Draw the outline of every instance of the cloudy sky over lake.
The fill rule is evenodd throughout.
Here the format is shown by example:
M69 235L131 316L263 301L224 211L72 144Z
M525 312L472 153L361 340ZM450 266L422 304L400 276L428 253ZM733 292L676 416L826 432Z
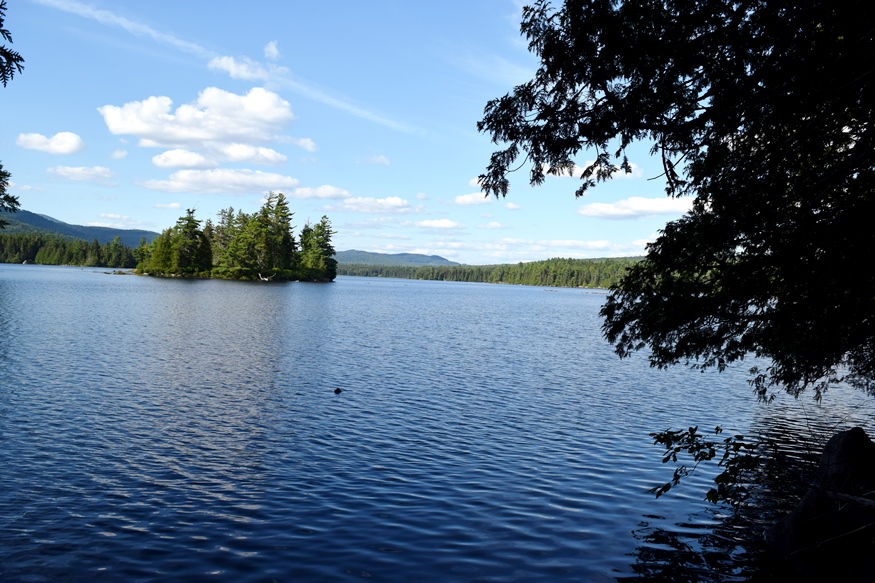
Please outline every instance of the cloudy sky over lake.
M0 157L24 209L72 223L158 231L173 225L186 208L196 208L198 219L214 218L222 207L256 211L268 190L281 191L290 198L296 226L328 214L336 230L335 248L435 254L468 264L502 263L562 257L637 256L666 222L681 215L689 202L665 197L660 164L648 156L649 143L636 146L629 154L636 170L575 199L576 177L550 178L541 187L528 187L525 166L514 175L506 199L485 198L476 181L495 146L475 129L486 103L530 78L537 65L519 34L521 3L510 0L476 0L423 3L394 0L258 1L247 4L217 0L128 2L61 0L11 0L5 24L25 62L25 70L0 91Z

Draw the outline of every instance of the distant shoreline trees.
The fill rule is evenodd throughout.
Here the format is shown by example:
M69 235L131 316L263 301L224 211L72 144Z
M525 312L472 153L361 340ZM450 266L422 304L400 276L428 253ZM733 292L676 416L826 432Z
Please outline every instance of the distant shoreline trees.
M111 241L101 245L96 239L89 243L85 240L66 238L60 235L37 233L0 234L0 263L33 263L45 265L67 265L93 267L134 268L137 262L134 250L123 244L118 236Z
M410 279L551 286L556 287L581 287L606 289L618 281L640 258L620 258L588 259L554 258L548 260L514 264L445 266L415 266L344 264L338 265L338 274L352 276L387 277Z

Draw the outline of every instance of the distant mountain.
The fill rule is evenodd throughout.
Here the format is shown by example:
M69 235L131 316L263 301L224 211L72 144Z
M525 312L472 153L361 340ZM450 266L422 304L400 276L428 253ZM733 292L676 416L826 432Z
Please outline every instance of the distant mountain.
M71 225L51 217L23 210L12 213L0 212L8 225L0 233L21 233L25 232L50 233L90 241L97 239L100 244L111 242L117 235L127 247L135 247L139 245L141 238L145 237L150 243L159 233L143 230L118 229L103 227Z
M436 255L428 255L407 253L391 254L378 253L355 250L339 251L335 257L339 265L350 264L358 264L392 266L456 266L461 265Z

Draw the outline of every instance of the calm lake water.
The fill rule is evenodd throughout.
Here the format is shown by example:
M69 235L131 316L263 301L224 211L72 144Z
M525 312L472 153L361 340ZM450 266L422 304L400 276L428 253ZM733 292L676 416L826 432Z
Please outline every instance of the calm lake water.
M276 284L151 279L76 268L0 265L0 578L4 581L123 581L140 580L271 581L598 581L683 576L688 580L767 579L782 569L762 547L758 529L791 503L781 483L763 483L752 511L741 517L702 501L711 477L709 469L657 501L646 491L672 475L648 434L669 427L712 426L778 437L776 456L803 461L831 429L867 423L874 409L862 395L838 390L818 406L809 398L758 405L746 383L745 367L719 375L649 369L643 356L620 362L600 336L598 314L604 291L340 277L334 284Z

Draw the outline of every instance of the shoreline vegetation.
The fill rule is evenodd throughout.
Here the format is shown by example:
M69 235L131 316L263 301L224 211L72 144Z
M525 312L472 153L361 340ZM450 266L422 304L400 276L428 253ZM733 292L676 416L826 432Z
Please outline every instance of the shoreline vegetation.
M272 246L253 234L259 230L258 219L247 228L254 216L228 209L219 213L219 225L207 220L202 230L192 212L181 218L175 227L166 230L150 244L143 241L135 249L124 245L118 238L103 244L53 234L37 233L0 233L0 263L16 263L133 269L138 273L163 277L221 278L228 279L286 281L332 281L336 275L557 287L609 289L633 265L639 261L640 257L587 259L555 258L524 263L484 265L431 265L427 266L360 264L337 264L329 237L334 234L326 216L314 226L304 225L301 236L304 242L299 248L293 237L286 241L281 236L279 248L296 249L286 267L270 267L266 259ZM211 265L207 270L203 248L199 251L196 242L205 240L210 244ZM202 252L203 265L187 263L186 255L197 255Z
M172 227L165 230L151 242L141 239L139 247L131 248L123 244L119 237L101 246L97 240L90 242L54 234L32 233L0 234L0 262L135 269L138 274L162 277L213 278L245 280L330 282L336 278L337 264L331 238L335 233L328 218L324 215L317 224L306 223L296 239L291 222L293 215L283 194L271 192L259 211L249 214L229 208L218 212L218 222L197 220L191 208Z
M560 287L574 287L607 289L621 278L627 269L639 261L638 257L624 258L581 259L559 258L517 264L412 266L352 264L339 264L337 270L338 275L467 282Z

